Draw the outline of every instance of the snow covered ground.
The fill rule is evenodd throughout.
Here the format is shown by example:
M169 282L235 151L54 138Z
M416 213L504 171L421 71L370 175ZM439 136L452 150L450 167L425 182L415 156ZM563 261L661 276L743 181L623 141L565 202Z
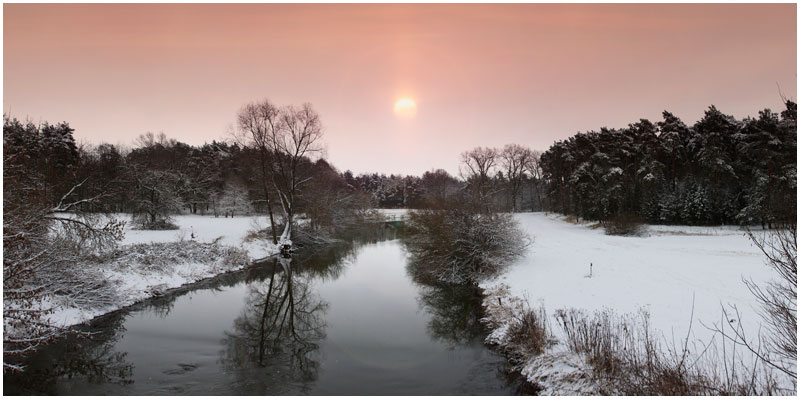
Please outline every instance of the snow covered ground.
M515 215L520 225L533 239L526 255L511 265L505 274L499 278L482 284L484 288L495 289L502 284L506 284L511 295L527 299L532 306L543 305L551 317L556 309L577 308L589 311L611 309L618 314L634 313L643 308L649 312L652 328L663 334L663 338L680 346L687 333L694 307L694 320L691 326L691 341L706 342L715 334L705 327L721 321L721 305L736 305L742 313L740 322L749 336L756 336L761 322L754 297L741 279L748 277L760 285L776 276L764 262L763 256L738 227L648 226L648 233L641 237L605 236L603 228L593 228L588 224L572 224L559 215L539 213L525 213ZM531 366L524 371L530 375L535 372ZM503 336L499 330L493 337ZM552 329L558 335L558 327Z
M136 230L128 223L125 228L125 236L120 245L140 243L159 242L168 242L192 239L193 234L195 240L202 242L210 242L221 237L220 243L245 249L251 258L258 259L277 253L276 249L270 245L265 246L263 242L257 241L244 242L244 240L249 231L263 229L270 225L266 216L241 216L225 218L220 217L193 215L182 215L174 217L174 223L178 225L179 229L158 231L150 230ZM128 219L126 215L117 215L124 220Z
M56 303L47 303L56 306L56 311L47 317L52 324L65 327L87 321L97 316L128 306L169 289L195 282L226 272L242 269L251 261L267 257L278 252L275 246L265 240L246 240L249 231L262 229L268 222L264 216L250 216L227 218L216 218L212 216L183 215L173 218L179 229L158 231L133 229L129 223L125 228L125 236L120 245L123 252L126 246L140 244L186 242L210 243L218 239L222 247L203 248L204 254L190 253L183 254L186 262L174 264L155 264L143 256L124 257L110 264L99 265L91 270L101 275L97 280L113 283L118 296L112 305L88 307L70 302L70 298L55 298ZM229 256L225 252L228 247L243 249ZM208 255L209 261L201 261L203 255ZM126 215L116 215L125 221Z
M401 220L405 218L409 210L404 208L399 209L379 208L375 210L387 220Z

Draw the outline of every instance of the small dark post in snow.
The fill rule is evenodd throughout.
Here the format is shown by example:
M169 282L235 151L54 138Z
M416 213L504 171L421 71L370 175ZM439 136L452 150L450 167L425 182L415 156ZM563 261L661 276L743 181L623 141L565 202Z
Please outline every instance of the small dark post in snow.
M593 265L590 261L590 273L587 275L583 277L589 278L592 278L593 274Z

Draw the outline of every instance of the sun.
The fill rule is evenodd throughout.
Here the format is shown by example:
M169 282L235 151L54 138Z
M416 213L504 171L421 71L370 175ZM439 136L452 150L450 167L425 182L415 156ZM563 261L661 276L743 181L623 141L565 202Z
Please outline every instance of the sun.
M417 106L414 100L410 98L404 97L406 98L401 98L396 101L394 107L394 112L396 116L406 118L414 117L416 114Z

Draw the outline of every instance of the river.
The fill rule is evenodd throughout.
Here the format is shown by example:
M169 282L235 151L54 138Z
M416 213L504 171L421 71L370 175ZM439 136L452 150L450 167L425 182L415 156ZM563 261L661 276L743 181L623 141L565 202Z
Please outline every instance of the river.
M4 394L115 395L505 395L515 393L520 384L507 373L506 359L483 344L486 332L480 324L481 298L477 288L428 286L414 282L406 271L406 255L393 227L381 227L341 244L289 259L274 259L126 309L96 319L80 328L90 335L72 335L49 345L30 358L24 373L4 375Z

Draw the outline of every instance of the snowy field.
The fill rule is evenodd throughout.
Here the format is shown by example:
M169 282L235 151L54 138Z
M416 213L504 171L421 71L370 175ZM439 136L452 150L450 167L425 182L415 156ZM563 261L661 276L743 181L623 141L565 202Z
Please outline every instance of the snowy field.
M501 284L507 285L511 295L528 300L531 306L543 305L550 317L557 309L576 308L591 311L610 309L618 313L636 313L640 308L649 311L652 329L658 330L666 341L680 346L687 335L694 306L694 318L691 328L691 341L708 342L715 333L705 327L722 322L721 306L737 305L743 320L737 320L751 337L757 334L761 320L757 313L758 305L742 280L748 277L760 285L776 276L764 262L764 257L739 227L648 226L648 233L641 237L605 236L603 228L593 228L590 224L571 224L558 215L539 213L525 213L515 215L520 225L533 239L526 255L511 265L503 277L483 283L483 288L495 288ZM561 332L551 316L550 322L557 337Z
M155 265L148 260L142 261L147 256L131 257L132 261L128 264L125 257L111 264L96 265L95 272L101 274L97 281L106 281L114 285L118 297L113 303L105 306L89 308L70 302L69 298L55 298L56 303L49 303L45 305L55 306L56 311L48 316L49 321L56 325L66 327L87 321L98 316L130 305L153 296L166 290L202 280L226 272L242 269L251 261L267 257L278 252L274 245L265 240L245 240L249 231L261 229L268 223L264 216L249 216L226 218L216 218L212 216L183 215L174 217L173 221L180 229L158 231L133 229L129 222L125 228L125 236L119 247L138 244L167 243L194 241L201 243L210 243L218 239L219 244L245 250L246 255L234 264L222 263L219 257L209 256L209 261L197 261L207 253L189 254L192 261L175 264ZM115 215L124 221L129 218L125 215Z
M644 237L605 236L603 228L592 229L588 225L565 222L558 215L539 213L525 213L515 215L520 225L533 239L525 257L513 263L501 278L484 284L487 288L503 282L509 286L512 294L527 298L532 305L543 304L549 312L562 308L582 308L590 311L608 308L620 313L633 312L645 307L650 313L652 325L670 337L673 332L679 337L685 336L690 323L694 297L694 322L692 333L698 338L711 336L699 322L709 325L721 319L721 305L736 304L741 311L747 331L756 332L760 318L754 313L756 304L741 278L750 278L761 284L774 276L772 270L764 264L764 257L739 227L648 226L651 235Z
M174 223L178 225L179 230L139 230L133 229L129 221L125 228L125 236L120 245L156 242L169 242L193 239L202 242L210 242L221 237L220 243L245 249L253 260L267 257L277 252L273 246L265 246L263 241L243 242L249 231L263 229L269 226L269 222L266 216L254 216L220 217L193 215L174 216ZM116 215L120 219L130 221L128 215Z

